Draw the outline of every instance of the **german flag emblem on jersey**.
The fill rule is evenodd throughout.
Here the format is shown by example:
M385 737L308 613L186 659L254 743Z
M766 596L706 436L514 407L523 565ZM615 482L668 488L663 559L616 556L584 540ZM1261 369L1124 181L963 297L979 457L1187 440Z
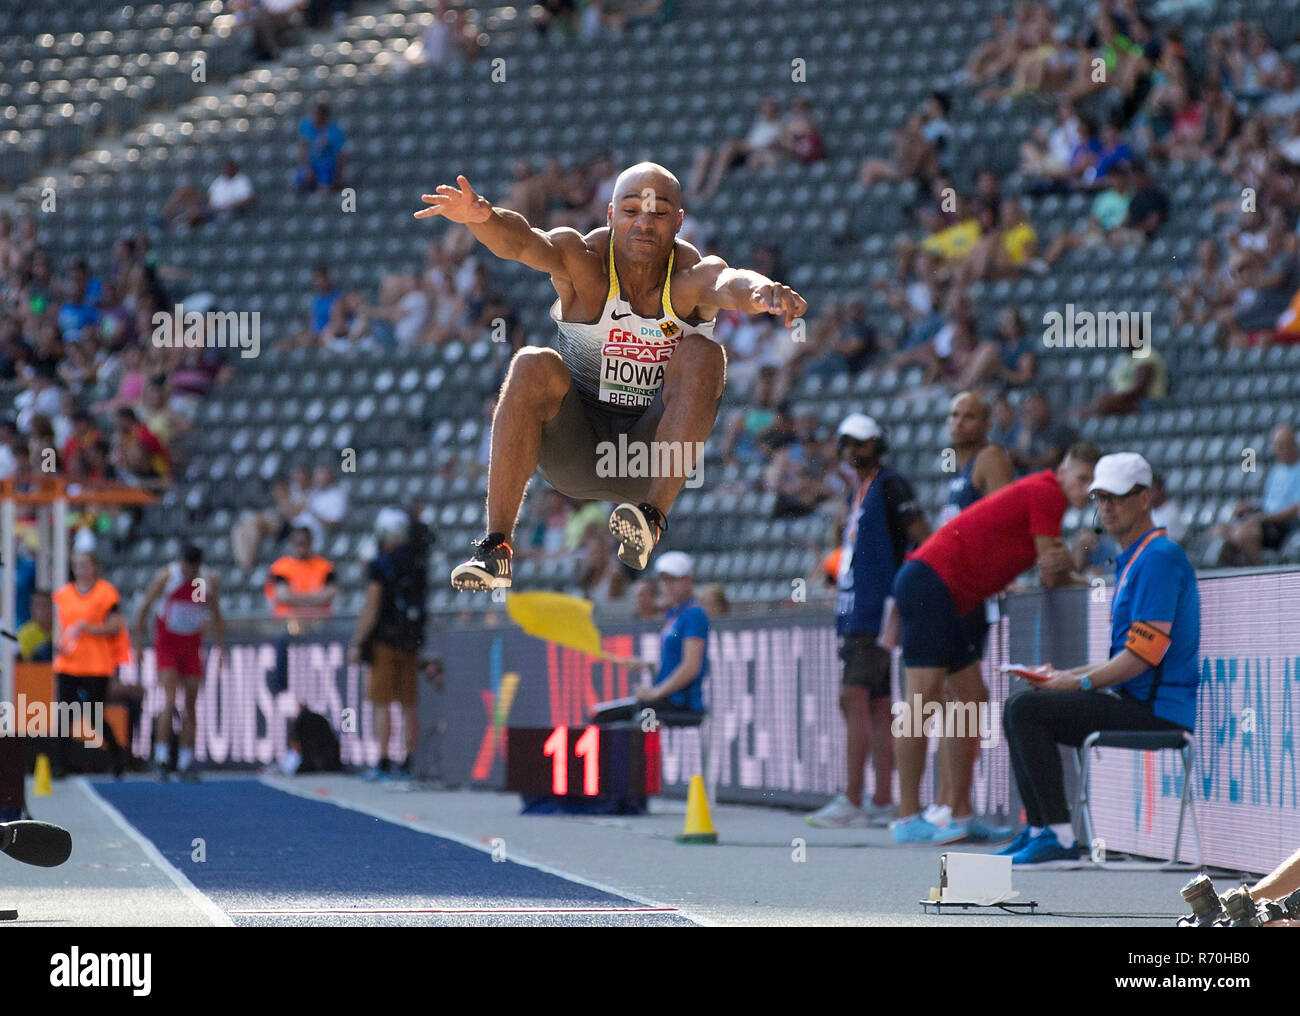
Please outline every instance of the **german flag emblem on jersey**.
M671 339L676 336L680 329L672 320L660 321L659 326L664 336Z

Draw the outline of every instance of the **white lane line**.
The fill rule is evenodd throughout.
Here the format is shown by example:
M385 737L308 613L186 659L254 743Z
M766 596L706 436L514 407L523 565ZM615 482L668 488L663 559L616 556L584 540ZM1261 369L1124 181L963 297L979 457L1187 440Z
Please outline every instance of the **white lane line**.
M259 776L258 780L266 786L310 800L328 803L419 832L444 838L487 854L492 854L493 847L457 833L409 821L361 804L342 800L333 795L323 796L267 776ZM512 850L508 860L605 893L623 898L650 908L667 910L672 908L664 902L647 898L625 890L590 880L576 874L518 855ZM681 909L674 909L679 915L701 926L715 926L716 922Z
M506 914L622 914L677 913L676 908L548 908L544 907L528 908L488 908L302 908L231 910L229 914L237 916L270 916L357 915L363 916L382 915L483 915Z
M99 807L146 855L152 864L163 871L194 906L200 910L214 926L233 927L233 923L228 914L205 895L178 869L161 854L150 840L145 837L109 802L100 796L85 777L76 777L75 782L91 801Z

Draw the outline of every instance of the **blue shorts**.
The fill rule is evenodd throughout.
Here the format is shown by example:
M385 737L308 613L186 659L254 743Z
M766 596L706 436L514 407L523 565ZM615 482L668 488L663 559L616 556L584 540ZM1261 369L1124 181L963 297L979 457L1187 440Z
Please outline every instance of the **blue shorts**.
M988 624L983 602L964 616L959 615L950 592L938 574L922 561L913 559L905 562L895 577L893 593L901 621L901 638L903 661L905 667L940 667L954 673L981 659L985 648Z

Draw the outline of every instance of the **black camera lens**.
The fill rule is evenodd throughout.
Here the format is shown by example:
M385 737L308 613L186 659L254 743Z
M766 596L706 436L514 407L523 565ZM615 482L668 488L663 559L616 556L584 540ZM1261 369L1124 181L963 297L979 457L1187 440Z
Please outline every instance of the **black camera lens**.
M1256 904L1244 887L1231 891L1223 897L1223 906L1227 914L1232 927L1260 927L1261 923Z
M1224 916L1223 905L1208 876L1200 875L1187 883L1180 891L1183 897L1193 910L1194 922L1196 926L1209 927Z

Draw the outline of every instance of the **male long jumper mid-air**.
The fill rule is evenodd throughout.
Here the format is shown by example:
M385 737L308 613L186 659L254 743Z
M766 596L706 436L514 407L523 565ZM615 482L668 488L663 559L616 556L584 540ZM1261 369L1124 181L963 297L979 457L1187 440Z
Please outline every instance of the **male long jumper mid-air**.
M806 301L791 289L751 270L737 269L675 237L683 222L679 180L661 165L645 162L626 168L617 179L607 211L607 225L583 235L570 228L536 230L517 212L495 207L476 193L464 176L421 197L429 207L414 213L417 218L439 216L464 225L495 255L549 273L558 296L550 312L558 327L557 349L527 346L514 355L494 415L488 478L487 537L476 543L474 555L451 572L455 588L479 590L510 586L511 539L528 482L538 465L553 488L574 499L614 501L609 528L620 544L619 560L642 570L667 526L666 518L690 470L669 470L667 475L626 475L645 471L597 469L602 443L700 449L714 425L725 383L726 355L711 334L718 309L783 316L787 329L807 310Z

